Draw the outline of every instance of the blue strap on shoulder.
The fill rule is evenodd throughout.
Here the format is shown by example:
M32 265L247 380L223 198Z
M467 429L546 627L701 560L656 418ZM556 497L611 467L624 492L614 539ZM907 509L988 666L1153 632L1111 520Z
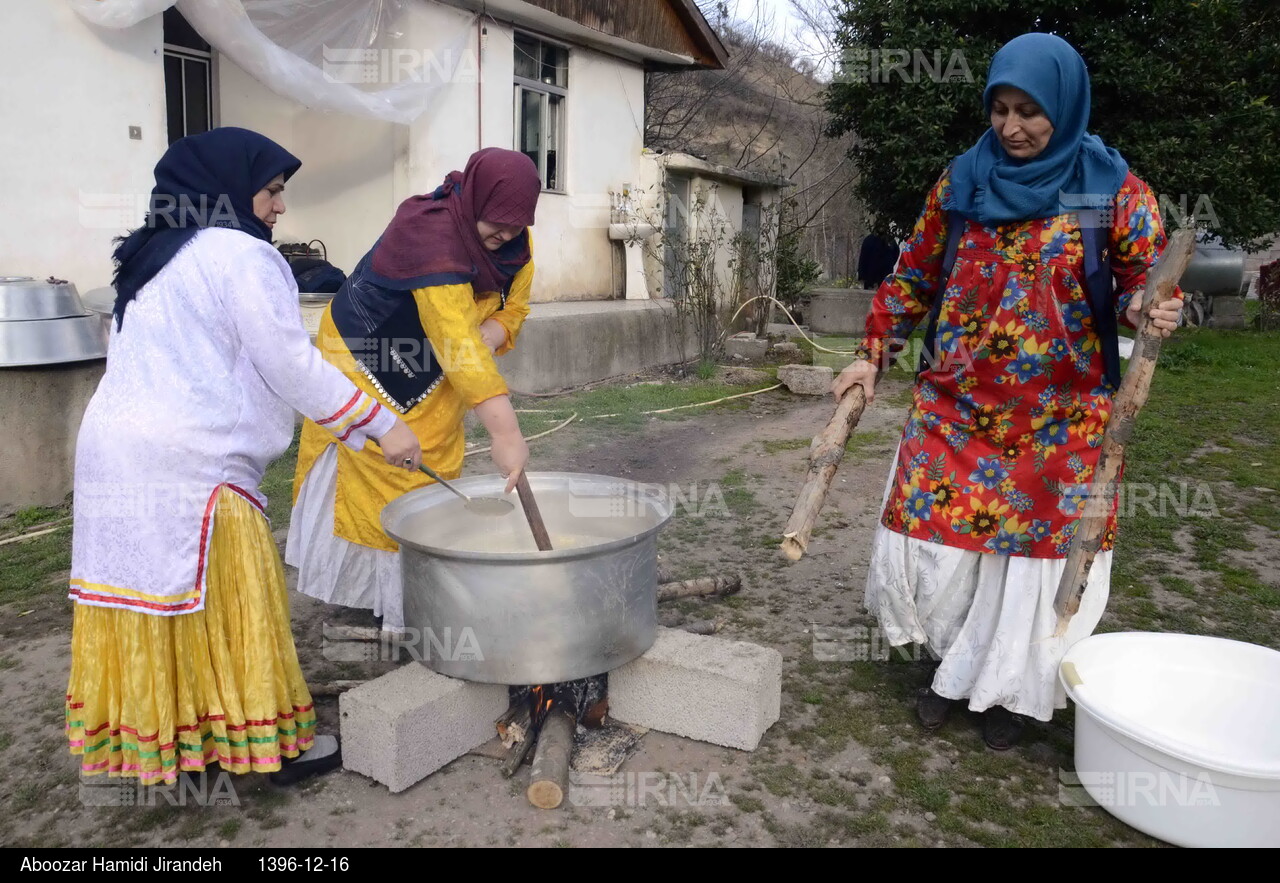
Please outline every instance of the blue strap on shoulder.
M1085 288L1091 314L1094 319L1094 327L1100 341L1104 362L1104 382L1114 393L1119 387L1121 379L1120 366L1118 324L1114 299L1114 281L1109 261L1107 229L1096 226L1081 226L1081 235L1084 257Z
M1113 392L1118 390L1121 378L1118 339L1118 324L1114 302L1114 282L1109 259L1106 230L1096 226L1081 226L1081 234L1084 257L1085 287L1089 307L1101 345L1104 362L1104 382ZM956 259L959 243L965 227L965 218L956 211L948 211L947 242L938 278L938 285L930 311L917 372L918 376L927 370L935 359L937 328L945 293Z
M955 262L961 237L965 227L965 218L956 211L948 211L947 240L937 280L937 286L929 314L917 374L922 374L934 360L936 346L937 328L945 293Z

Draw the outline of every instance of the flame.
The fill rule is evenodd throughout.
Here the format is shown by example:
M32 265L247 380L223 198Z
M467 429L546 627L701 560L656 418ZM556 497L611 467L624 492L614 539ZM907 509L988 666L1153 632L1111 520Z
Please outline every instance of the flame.
M553 698L549 695L544 696L545 691L543 685L531 687L530 693L532 704L532 722L536 724L550 711L553 703Z

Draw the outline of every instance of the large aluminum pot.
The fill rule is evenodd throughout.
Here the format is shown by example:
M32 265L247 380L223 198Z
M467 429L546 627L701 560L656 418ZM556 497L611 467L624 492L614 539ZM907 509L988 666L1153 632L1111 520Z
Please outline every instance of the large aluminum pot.
M37 281L29 277L0 276L0 321L20 321L50 319L80 316L86 312L74 285L67 282Z
M92 314L47 320L0 321L0 367L38 366L99 359L105 358L107 351L107 334L99 316Z
M566 473L529 473L529 479L554 546L550 552L538 552L519 504L504 516L475 515L444 487L433 485L405 494L382 510L383 530L400 544L405 618L411 652L437 672L460 679L499 684L548 684L606 673L646 652L656 638L657 535L672 511L664 495L644 486L602 476ZM458 479L454 485L470 496L501 496L505 481L495 474Z
M0 276L0 367L30 367L100 359L106 356L108 332L99 317L86 311L74 285L66 282L40 281L18 276Z

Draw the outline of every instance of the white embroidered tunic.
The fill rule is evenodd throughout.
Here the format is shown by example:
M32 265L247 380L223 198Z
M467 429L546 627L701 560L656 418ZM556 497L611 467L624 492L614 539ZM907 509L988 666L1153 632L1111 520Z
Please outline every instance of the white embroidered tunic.
M326 428L355 450L392 428L396 416L357 388L312 345L301 319L296 285L286 261L270 244L235 230L210 228L200 232L146 285L128 307L121 331L113 326L105 374L84 415L77 446L70 597L82 604L121 607L158 615L174 615L203 609L216 496L224 486L263 509L266 501L258 487L268 464L285 451L293 438L295 409Z

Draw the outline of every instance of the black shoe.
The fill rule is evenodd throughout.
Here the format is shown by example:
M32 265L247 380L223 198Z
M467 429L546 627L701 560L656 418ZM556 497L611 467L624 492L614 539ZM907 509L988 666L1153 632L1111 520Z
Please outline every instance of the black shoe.
M931 732L941 727L945 722L956 701L939 695L930 688L922 688L917 694L916 709L917 717L925 730Z
M1011 712L1000 706L993 706L983 714L983 738L988 747L998 751L1008 750L1017 744L1025 728L1025 718Z
M327 735L317 735L313 747L301 753L297 758L282 758L282 768L277 772L269 772L269 780L276 785L291 785L308 777L328 772L341 766L342 760L340 743L337 736Z

